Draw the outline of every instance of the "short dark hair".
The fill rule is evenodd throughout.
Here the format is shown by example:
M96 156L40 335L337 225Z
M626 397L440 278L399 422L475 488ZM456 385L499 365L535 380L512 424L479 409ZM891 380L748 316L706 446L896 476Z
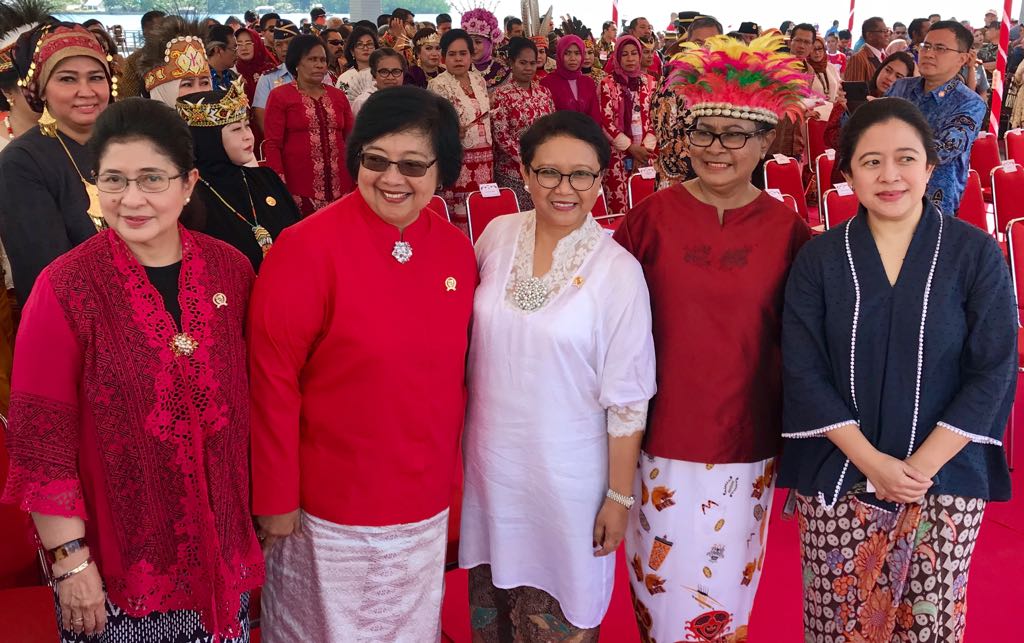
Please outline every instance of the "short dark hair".
M604 171L608 166L610 158L610 150L609 143L600 126L589 116L580 112L565 110L546 115L534 122L520 137L520 155L524 166L530 167L537 149L548 140L558 136L565 136L579 140L590 145L597 156L600 170Z
M244 13L244 20L247 22L255 22L257 19L257 13L253 10L246 10Z
M392 12L391 17L393 18L402 20L403 22L411 18L415 18L415 14L411 11L407 9L401 8L395 8Z
M1001 23L997 21L991 21L993 22L989 22L986 26L986 29L993 29L997 30L1001 29Z
M392 14L380 14L377 18L376 22L376 26L379 27L388 26L392 18Z
M862 26L862 37L866 40L868 32L874 27L880 23L884 24L884 19L878 16L874 16L867 19L863 21Z
M389 47L384 47L375 50L370 56L369 63L371 74L375 79L378 65L383 58L392 57L399 59L403 72L407 70L407 62L404 56L393 49Z
M320 31L319 35L323 42L327 43L329 34L334 33L341 37L344 41L344 37L340 30L336 28L330 27L329 28L325 28Z
M84 28L89 29L89 27L97 25L105 29L102 22L97 19L89 19L82 23L81 23Z
M933 17L935 17L941 19L941 15L937 13L933 13L928 15L929 20Z
M613 21L605 21L602 25L602 32L606 30L611 26L615 26L615 22Z
M281 19L280 15L274 12L270 12L262 15L259 20L259 27L261 31L266 30L268 22L273 19L280 21Z
M354 49L359 40L364 36L368 36L372 38L373 44L375 49L379 46L378 35L376 31L365 26L361 25L357 25L352 31L350 35L346 40L343 51L344 56L350 65L355 65Z
M517 59L523 50L532 50L536 56L538 49L535 43L530 39L522 37L514 37L509 40L508 47L508 53L507 60L510 65Z
M459 135L459 122L457 113L451 103L439 95L411 85L404 85L377 91L370 95L357 117L347 143L346 152L346 162L349 173L353 178L358 176L362 150L367 145L386 135L412 131L422 132L429 138L438 166L441 184L447 186L454 184L461 171L463 151Z
M909 23L908 30L908 34L912 39L920 34L923 26L927 23L930 27L930 21L926 18L915 18Z
M884 62L874 71L868 82L868 90L870 95L878 97L879 93L877 86L877 80L883 70L895 62L902 62L908 71L907 76L912 76L916 68L916 64L911 54L906 51L899 51L891 54L886 57Z
M628 28L631 32L636 29L640 20L647 20L644 16L639 16L632 19L629 24Z
M474 54L474 44L472 38L467 31L460 29L451 29L442 36L440 44L441 45L442 55L446 55L451 45L458 40L464 40L467 44L470 55Z
M297 79L297 67L301 60L308 55L310 51L317 47L323 47L326 54L326 48L323 42L318 36L312 35L301 35L292 38L288 46L285 58L285 67L292 76Z
M505 19L505 28L507 32L513 26L519 25L523 25L523 21L519 18L513 16Z
M840 30L837 34L841 40L852 40L852 33L848 30Z
M892 29L894 30L898 27L907 27L904 23L897 21L892 24Z
M226 47L229 37L234 36L234 29L225 25L215 25L207 31L205 39L205 45L208 55L213 46L217 46Z
M860 140L866 130L873 126L893 120L899 120L913 128L919 137L925 150L928 163L937 166L939 159L932 130L922 113L913 103L901 98L888 97L866 102L853 113L841 133L838 152L838 167L845 173L851 173L853 155Z
M968 29L958 22L951 20L944 20L937 22L931 26L929 33L940 30L947 30L953 32L958 44L958 48L964 51L970 50L973 46L973 35Z
M447 23L452 23L452 19L450 15L446 13L442 13L437 15L436 20L436 25L440 26L439 25Z
M812 41L817 38L817 30L812 24L808 23L802 23L795 25L792 29L792 33L794 34L798 31L809 31L812 35Z
M704 29L710 27L715 28L718 34L722 35L724 31L722 24L715 18L710 16L702 16L692 20L686 30L687 39L690 34L699 29Z
M140 26L143 31L147 30L154 22L166 16L166 12L159 10L152 10L143 14L140 20Z
M95 167L99 169L99 162L111 144L139 140L150 142L160 153L168 157L180 172L186 172L194 168L193 145L192 137L188 126L175 109L159 101L135 97L114 102L105 109L95 123L89 145Z
M323 7L315 7L310 10L310 18L314 20L319 17L328 15Z

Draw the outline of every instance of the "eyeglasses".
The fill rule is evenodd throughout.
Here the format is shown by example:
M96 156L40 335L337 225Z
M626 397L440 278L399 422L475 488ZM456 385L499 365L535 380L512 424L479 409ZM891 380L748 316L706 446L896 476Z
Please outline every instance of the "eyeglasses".
M885 29L870 30L865 33L878 33L891 34L892 30L887 28Z
M961 50L950 48L940 44L932 44L924 41L919 47L921 52L929 53L933 52L938 55L941 55L949 52L962 53L967 53Z
M373 49L375 46L373 42L358 42L352 47L355 49Z
M407 160L393 161L385 157L378 155L364 152L360 154L360 159L362 167L371 171L381 173L386 172L391 165L396 165L400 174L404 176L414 178L423 177L427 172L429 168L437 162L436 158L428 163L428 162L414 160Z
M96 179L96 188L102 192L109 193L121 193L127 190L129 183L136 183L140 191L147 193L161 193L168 189L172 180L187 176L187 171L176 175L170 176L158 173L149 173L141 175L134 179L130 179L123 175L114 173L107 173L99 175Z
M762 128L750 133L744 132L729 132L717 133L705 130L695 129L689 129L686 133L689 140L692 144L701 147L710 147L717 139L723 148L735 150L743 148L749 139L761 135L764 131Z
M567 178L571 188L578 191L586 191L593 187L599 175L585 170L577 170L568 174L562 173L556 169L548 167L540 168L533 168L531 165L530 169L536 176L539 185L546 188L553 189L558 187L562 182L562 178Z
M375 74L379 77L386 78L397 78L403 75L404 71L400 68L391 68L389 69L377 69Z
M341 46L345 43L344 42L343 40L332 39L334 40L329 40L327 41L329 45L336 46Z

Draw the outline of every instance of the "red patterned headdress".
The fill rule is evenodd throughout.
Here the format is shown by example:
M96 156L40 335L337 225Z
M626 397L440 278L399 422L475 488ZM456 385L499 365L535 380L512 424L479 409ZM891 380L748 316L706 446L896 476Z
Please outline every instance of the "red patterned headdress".
M813 95L809 77L798 58L779 50L783 43L781 36L769 33L754 40L748 45L727 36L717 36L707 40L703 48L691 46L673 58L667 77L667 85L685 98L688 108L694 116L724 116L774 124L783 118L798 119L803 112L802 99Z
M41 94L54 70L60 62L73 57L82 56L93 58L99 61L111 84L111 96L117 96L117 78L111 76L110 63L112 59L103 49L93 34L81 26L73 23L57 23L41 27L32 37L35 41L29 69L24 79L17 81L23 87L30 104L37 112L42 110Z

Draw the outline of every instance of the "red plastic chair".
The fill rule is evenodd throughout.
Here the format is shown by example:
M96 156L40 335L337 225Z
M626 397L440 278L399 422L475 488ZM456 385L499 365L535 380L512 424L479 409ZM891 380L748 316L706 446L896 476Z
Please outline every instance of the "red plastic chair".
M485 197L478 190L471 193L467 196L466 208L471 241L475 243L486 227L492 220L502 215L516 213L520 211L518 200L514 192L508 188L500 188L498 197Z
M450 223L451 221L451 216L447 204L440 195L434 195L428 204L428 208L432 209L436 213Z
M656 178L645 179L640 173L634 173L629 178L627 187L628 189L628 206L631 210L637 202L638 203L651 194L656 190Z
M799 208L797 199L791 195L787 194L783 194L783 202L786 206L790 208L795 212L799 214Z
M804 220L808 220L808 215L801 174L801 165L791 157L788 163L780 163L772 157L764 162L764 183L766 190L771 188L778 189L783 195L788 194L797 200L797 211Z
M600 220L604 217L608 217L607 205L605 197L602 190L599 194L597 199L591 211L592 216L596 219Z
M1015 163L1015 171L1009 171L1003 166L998 166L991 171L991 188L993 208L995 216L996 230L1000 235L1004 235L1010 221L1024 215L1024 166Z
M833 188L826 191L824 195L823 208L823 220L826 231L854 217L857 213L859 206L859 202L855 194L841 195Z
M969 173L965 190L960 202L960 206L957 212L957 217L982 229L992 236L996 236L993 221L989 218L987 205L984 200L981 181L977 172L972 169Z
M825 141L825 130L828 124L828 120L814 119L809 119L805 121L806 123L806 158L809 160L816 159L828 149L828 145Z
M1021 333L1022 325L1021 321L1024 311L1021 307L1024 302L1024 250L1024 218L1018 218L1009 221L1006 230L1008 251L1010 267L1018 313L1019 338L1018 343L1018 371L1020 375L1024 375L1024 350L1021 341L1024 337ZM1004 445L1007 455L1008 466L1012 472L1014 466L1013 447L1015 446L1013 439L1016 421L1020 414L1019 408L1021 401L1015 399L1013 408L1004 439Z
M1013 160L1018 163L1024 164L1024 130L1018 129L1006 131L1004 138L1006 146L1007 160Z
M820 209L823 197L825 191L832 187L832 175L836 162L833 149L833 158L829 158L828 152L823 153L815 157L814 169L815 173L817 192L817 202Z
M617 229L625 218L625 214L614 214L610 215L597 216L595 219L600 225L608 230L613 231L617 230Z
M989 132L981 131L978 135L972 146L970 158L970 168L976 170L981 177L989 177L994 169L999 166L1001 162L998 147L998 139ZM982 184L983 194L986 202L992 202L991 186Z

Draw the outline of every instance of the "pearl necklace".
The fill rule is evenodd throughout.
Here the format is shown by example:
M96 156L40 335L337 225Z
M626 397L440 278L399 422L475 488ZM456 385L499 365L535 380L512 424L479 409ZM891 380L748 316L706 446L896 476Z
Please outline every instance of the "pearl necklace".
M11 127L9 116L4 116L4 125L7 132L7 136L9 140L14 140L15 136L12 126Z

